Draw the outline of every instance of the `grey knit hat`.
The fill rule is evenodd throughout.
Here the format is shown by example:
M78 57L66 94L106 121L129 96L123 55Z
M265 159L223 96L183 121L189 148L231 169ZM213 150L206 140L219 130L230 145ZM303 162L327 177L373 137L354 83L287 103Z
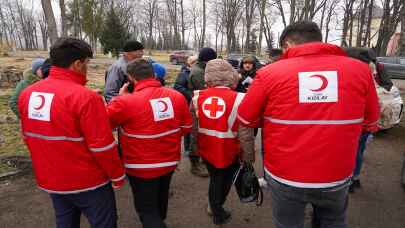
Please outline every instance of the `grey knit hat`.
M227 61L220 59L213 59L215 60L210 60L207 64L205 70L205 82L210 86L217 86L236 87L237 84L239 79L239 76L236 70Z

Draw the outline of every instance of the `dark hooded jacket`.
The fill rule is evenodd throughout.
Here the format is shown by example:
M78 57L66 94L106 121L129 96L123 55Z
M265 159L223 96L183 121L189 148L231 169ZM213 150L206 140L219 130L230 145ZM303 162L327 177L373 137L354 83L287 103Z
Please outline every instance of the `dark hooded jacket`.
M183 94L183 95L190 104L192 97L192 92L189 88L188 83L189 85L188 81L190 74L190 69L184 65L183 65L180 72L177 77L174 85L173 88L179 92Z
M262 67L262 66L258 59L254 56L246 56L240 62L239 69L239 73L241 76L241 78L238 83L236 90L238 92L246 93L248 88L252 82L256 75L256 71ZM254 62L253 67L253 69L249 71L245 71L243 68L243 64L246 59L249 59L247 58L252 58Z

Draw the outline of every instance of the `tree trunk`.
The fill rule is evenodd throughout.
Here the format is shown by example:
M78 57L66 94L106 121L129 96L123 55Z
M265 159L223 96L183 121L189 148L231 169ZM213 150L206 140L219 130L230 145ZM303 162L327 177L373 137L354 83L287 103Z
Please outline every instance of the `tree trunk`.
M405 6L402 6L401 17L401 28L400 39L400 43L399 56L405 56Z
M258 0L259 11L260 15L260 19L259 36L259 40L257 54L259 56L261 55L262 45L263 36L264 28L264 19L266 6L267 1L265 0Z
M183 0L180 0L181 14L181 33L182 37L181 46L182 49L185 49L185 33L186 27L185 29L184 13L184 7Z
M368 47L370 46L371 32L371 24L373 17L374 0L370 0L370 2L368 8L368 12L367 21L366 32L363 41L363 45L364 47L368 46Z
M56 23L52 7L51 2L51 0L41 0L42 6L46 20L48 27L49 37L51 44L54 44L58 37Z
M360 18L358 26L358 30L359 30L357 35L356 46L359 47L360 47L363 39L365 21L366 19L366 12L368 8L369 3L368 0L362 0L360 4L360 13L359 18Z
M203 0L203 19L202 32L201 37L200 48L204 47L205 43L205 38L206 34L205 36L206 30L206 0Z
M59 0L59 4L61 12L61 26L62 36L65 37L68 35L67 32L67 26L66 15L66 11L65 0Z

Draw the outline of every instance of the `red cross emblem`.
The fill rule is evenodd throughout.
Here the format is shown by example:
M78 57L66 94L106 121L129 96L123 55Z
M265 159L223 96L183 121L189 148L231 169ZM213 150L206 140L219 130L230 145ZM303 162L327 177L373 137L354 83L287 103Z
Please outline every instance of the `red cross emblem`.
M203 112L208 118L213 119L217 119L219 118L225 113L226 107L224 100L218 97L209 97L204 101L202 106Z

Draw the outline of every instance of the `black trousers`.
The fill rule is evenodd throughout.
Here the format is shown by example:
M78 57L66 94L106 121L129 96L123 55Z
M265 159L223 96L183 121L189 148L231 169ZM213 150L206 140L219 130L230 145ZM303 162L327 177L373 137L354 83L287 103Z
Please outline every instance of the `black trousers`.
M144 228L166 228L164 221L167 216L168 204L169 190L172 176L173 172L167 174L160 177L150 179L146 179L133 176L128 176L129 181L132 189L135 209L139 216Z
M117 212L114 192L110 184L106 184L106 185L90 191L72 194L50 194L55 211L57 228L80 228L80 218L82 213L86 216L92 228L117 228Z
M217 168L215 167L207 161L205 161L210 178L208 196L209 194L209 203L214 216L221 216L224 212L223 206L226 201L226 199L232 186L233 178L240 165L237 158L234 163L229 166L225 168Z

